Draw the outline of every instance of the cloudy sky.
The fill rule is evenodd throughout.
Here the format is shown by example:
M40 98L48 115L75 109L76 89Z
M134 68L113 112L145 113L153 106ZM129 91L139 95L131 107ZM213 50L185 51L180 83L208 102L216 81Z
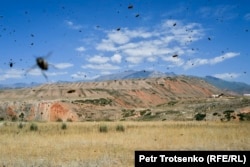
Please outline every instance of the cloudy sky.
M210 75L227 80L244 82L250 84L250 69L249 65L250 59L250 2L246 0L228 0L224 1L210 0L191 0L187 1L169 0L73 0L22 0L2 0L0 8L0 83L5 84L21 82L47 82L41 71L38 67L34 68L36 63L36 58L42 56L49 62L49 68L45 73L48 77L49 82L62 81L69 81L90 80L102 75L122 72L129 70L153 70L163 72L173 72L177 74L204 76Z

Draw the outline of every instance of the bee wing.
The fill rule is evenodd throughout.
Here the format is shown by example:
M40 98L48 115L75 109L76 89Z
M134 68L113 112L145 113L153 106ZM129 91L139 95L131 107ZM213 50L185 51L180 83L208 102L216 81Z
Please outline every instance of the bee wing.
M45 59L49 58L52 54L54 52L51 51L49 52L44 56L42 57Z
M41 70L41 72L45 78L48 83L48 78L44 71Z
M24 73L25 77L27 74L28 73L32 70L38 66L36 64L34 65L29 69L25 71L27 72Z
M59 70L61 68L56 67L56 65L48 63L50 64L47 64L51 67L53 67L55 69Z

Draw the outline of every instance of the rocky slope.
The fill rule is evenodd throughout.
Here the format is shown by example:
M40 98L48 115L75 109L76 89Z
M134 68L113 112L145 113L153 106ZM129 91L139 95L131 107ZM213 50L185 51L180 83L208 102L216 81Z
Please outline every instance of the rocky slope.
M117 80L98 82L85 82L53 84L47 84L31 88L0 90L0 120L28 120L51 121L82 121L105 120L146 120L153 117L157 120L165 120L170 119L181 120L194 119L201 100L206 101L211 100L211 94L219 94L223 93L218 89L202 80L183 76L176 77L154 78L144 79ZM171 115L168 111L172 112L175 116ZM176 118L175 115L183 115ZM245 107L245 105L239 107Z

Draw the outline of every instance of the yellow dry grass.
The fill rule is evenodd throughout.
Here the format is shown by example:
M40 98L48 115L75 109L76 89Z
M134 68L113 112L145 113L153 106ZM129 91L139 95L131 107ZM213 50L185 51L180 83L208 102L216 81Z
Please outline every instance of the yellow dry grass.
M225 123L217 122L90 122L66 123L68 129L62 130L61 127L62 123L35 123L38 127L38 131L30 131L30 127L31 123L26 123L22 129L18 128L18 123L7 122L3 123L0 122L0 166L125 166L134 166L134 151L137 150L250 150L250 135L249 130L250 126L250 122L229 122ZM106 133L102 133L98 130L100 126L107 126L108 129ZM116 131L117 125L121 125L125 128L125 132Z

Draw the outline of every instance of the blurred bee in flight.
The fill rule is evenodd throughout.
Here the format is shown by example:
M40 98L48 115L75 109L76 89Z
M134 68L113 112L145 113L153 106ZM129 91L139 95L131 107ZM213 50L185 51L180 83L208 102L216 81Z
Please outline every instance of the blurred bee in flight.
M50 64L46 61L46 57L47 59L50 55L51 57L52 52L50 52L45 56L41 57L37 57L36 60L36 64L30 68L30 69L26 71L25 75L32 70L37 67L39 67L41 71L41 72L47 81L48 81L48 78L45 72L43 71L47 71L49 67Z

